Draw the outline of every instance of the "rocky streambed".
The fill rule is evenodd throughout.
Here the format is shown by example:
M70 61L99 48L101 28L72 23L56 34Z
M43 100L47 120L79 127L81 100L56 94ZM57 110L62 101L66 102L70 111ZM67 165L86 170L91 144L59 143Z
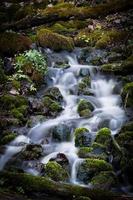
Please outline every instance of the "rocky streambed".
M0 16L2 20L2 25L0 29L0 128L0 198L12 199L13 195L16 199L26 198L37 199L60 199L90 199L94 200L105 199L132 199L133 191L133 159L132 155L133 149L133 119L132 115L133 105L133 71L132 67L133 63L132 48L132 3L122 0L121 5L119 1L113 2L109 1L105 2L83 1L60 2L56 1L40 2L1 2ZM2 18L6 13L7 9L9 13L13 10L12 17Z

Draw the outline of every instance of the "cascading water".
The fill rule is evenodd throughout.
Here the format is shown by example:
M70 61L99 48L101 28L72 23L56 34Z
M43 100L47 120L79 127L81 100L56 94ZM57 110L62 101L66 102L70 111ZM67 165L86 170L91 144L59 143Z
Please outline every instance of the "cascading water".
M109 123L109 128L111 129L112 135L116 134L121 127L125 119L125 114L121 106L121 102L120 95L113 94L113 91L117 83L117 82L112 79L108 80L102 75L98 72L98 67L79 64L76 57L76 54L71 53L63 55L69 62L70 67L65 69L54 68L54 62L52 63L52 67L49 68L50 72L54 71L53 75L51 75L51 81L50 86L58 87L63 97L64 105L64 109L61 114L54 119L50 119L32 128L26 136L19 136L11 143L7 147L4 155L1 156L0 161L0 169L2 170L9 159L15 154L21 151L25 145L30 143L41 144L45 152L48 152L46 156L42 158L39 162L46 164L50 159L56 158L58 153L63 153L67 158L69 162L71 169L71 173L70 182L78 185L77 176L77 169L80 164L83 160L78 157L77 152L78 150L75 146L74 140L74 136L71 132L71 141L67 142L55 143L51 141L48 145L42 142L49 136L49 130L54 127L62 123L67 123L71 122L74 123L75 127L83 127L88 128L93 138L98 130L98 126L100 122L104 119L108 119ZM78 84L81 79L80 74L80 70L88 70L90 75L91 81L91 87L87 89L94 95L91 96L77 96L77 88ZM81 118L77 112L77 107L79 99L86 99L91 102L94 107L94 110L91 118ZM26 171L33 174L38 175L38 173L33 169L27 169ZM52 52L49 52L50 57L51 56Z

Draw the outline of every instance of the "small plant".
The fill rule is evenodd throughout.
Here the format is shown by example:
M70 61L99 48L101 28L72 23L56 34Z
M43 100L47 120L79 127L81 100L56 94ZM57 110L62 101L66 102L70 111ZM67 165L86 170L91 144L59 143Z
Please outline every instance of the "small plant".
M34 68L35 70L43 75L45 75L47 71L47 64L46 59L41 53L34 49L33 50L25 51L24 53L20 54L15 57L15 68L18 72L18 70L23 70L26 65L29 66L29 65L32 66L33 70Z

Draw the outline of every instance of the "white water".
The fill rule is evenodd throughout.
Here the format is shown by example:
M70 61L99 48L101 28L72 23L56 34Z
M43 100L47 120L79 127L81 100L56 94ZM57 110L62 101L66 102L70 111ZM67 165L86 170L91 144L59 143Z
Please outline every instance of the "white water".
M52 78L52 86L58 87L63 97L64 105L64 109L61 114L54 119L48 120L41 124L39 124L31 129L28 134L27 137L23 136L19 137L6 148L5 154L1 156L0 161L0 169L2 170L9 159L21 150L25 144L32 143L43 144L43 146L45 153L47 148L49 153L45 157L41 158L40 162L46 164L52 158L56 158L57 154L61 153L65 154L69 162L71 169L71 176L70 181L75 184L78 184L77 179L77 169L82 160L78 158L77 153L78 150L75 146L73 133L70 142L54 143L45 144L45 140L49 135L49 130L53 127L63 122L67 123L70 122L74 122L76 125L76 127L87 127L92 134L92 137L94 137L98 129L98 125L102 122L103 119L109 119L109 127L113 135L117 133L123 123L125 119L125 114L123 110L120 106L121 100L119 95L113 94L114 87L116 86L117 82L112 79L108 80L102 75L97 72L98 67L85 65L80 65L77 60L76 55L70 54L65 56L69 60L70 68L64 70L60 69L57 69L57 73ZM95 96L77 96L77 85L81 78L79 74L80 69L88 69L91 77L91 86L90 90ZM83 98L87 99L93 104L94 108L93 114L91 118L80 118L77 112L77 106L79 99ZM29 169L28 172L37 174L37 170ZM51 67L50 70L55 70L56 69ZM54 66L54 63L51 64Z

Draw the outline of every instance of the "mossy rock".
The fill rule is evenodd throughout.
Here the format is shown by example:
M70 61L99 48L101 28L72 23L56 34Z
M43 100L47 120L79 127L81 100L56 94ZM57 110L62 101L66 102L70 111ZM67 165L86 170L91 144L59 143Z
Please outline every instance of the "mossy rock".
M47 96L51 98L53 100L57 100L59 102L63 100L63 98L61 94L59 89L56 87L50 87L52 88L48 88L45 92L45 96Z
M13 116L14 117L21 120L24 120L25 116L26 117L28 109L28 106L27 105L23 105L17 108L13 108L11 111L11 113Z
M95 29L95 30L90 32L90 30L89 29L81 30L75 38L75 44L79 46L88 46L95 47L97 49L104 49L111 45L112 44L116 44L120 42L125 38L126 34L127 33L123 31L119 31L115 29L108 30L104 30L101 28L99 29Z
M34 5L26 5L18 9L13 18L14 21L17 21L22 19L26 17L27 16L31 16L35 15L36 11L33 6Z
M15 134L17 133L9 133L7 134L1 138L0 144L3 145L5 145L9 143L15 139L17 135Z
M87 147L91 145L92 140L92 136L88 129L84 128L76 128L74 132L75 140L75 146L78 147Z
M90 180L99 173L103 171L111 171L112 169L112 165L103 160L95 159L88 158L86 159L82 162L78 168L77 176L78 180L83 182L85 183L89 183Z
M83 20L85 21L77 20L68 20L70 21L65 21L67 22L63 21L57 22L49 28L51 29L51 30L57 33L62 34L70 35L75 33L76 32L80 29L85 28L87 25L87 21Z
M13 32L5 32L0 34L0 53L2 54L11 56L15 54L15 53L22 52L30 48L30 47L32 43L29 37L25 36L24 35Z
M38 196L44 198L44 193L49 195L54 193L54 197L58 196L57 197L57 199L60 195L63 198L73 199L73 196L78 197L82 196L85 197L89 197L96 200L102 199L103 200L113 200L114 198L114 193L113 193L109 191L101 189L103 188L97 189L90 189L87 187L82 187L78 185L76 185L61 183L55 182L47 178L38 176L34 176L29 174L23 173L14 173L8 172L2 171L4 172L0 172L0 180L5 180L7 181L2 181L2 187L10 188L16 191L18 187L24 188L23 189L23 190L28 196L32 198L36 194L38 199ZM116 199L116 194L115 197Z
M70 141L71 135L71 131L70 127L66 124L64 123L62 123L58 125L53 128L52 133L52 140L55 142L62 142L65 141L63 142Z
M5 94L6 95L2 95L0 98L0 100L1 108L4 109L8 110L20 107L21 112L24 108L24 110L27 109L23 106L28 106L28 100L23 96L19 95L15 95Z
M90 91L87 89L90 87L91 83L90 77L86 76L87 77L82 78L78 85L78 94L81 95L90 95Z
M133 108L133 82L125 84L125 86L123 87L122 94L122 98L124 102L125 106L125 107L129 107Z
M46 96L47 97L44 97L42 101L44 106L44 113L46 113L48 115L52 115L53 116L57 114L62 111L62 107L60 103L57 101L52 100L50 97Z
M51 179L55 181L67 181L69 177L68 173L67 172L63 167L62 169L62 166L55 161L50 161L44 166L45 176L46 176Z
M129 61L121 61L123 62L111 63L102 65L101 70L102 68L102 71L106 73L110 73L118 75L124 75L128 74L127 75L133 72L133 68L132 65L133 67L133 62Z
M64 36L53 32L47 29L41 29L37 31L37 39L39 43L42 47L46 47L52 49L56 51L65 50L72 51L74 47L73 40L71 38L67 37Z
M121 147L127 150L128 154L131 156L132 156L133 150L133 131L125 131L125 132L118 134L115 139L116 139L117 142L120 146Z
M3 116L4 117L0 117L0 126L2 129L6 129L7 127L14 126L18 126L20 124L20 120L19 120L16 118L11 117L7 117Z
M79 157L82 158L91 158L96 159L107 160L108 157L106 153L106 148L105 146L98 143L94 143L89 147L81 147L78 152Z
M83 117L87 117L91 116L91 111L93 111L93 109L94 109L92 105L89 101L85 100L83 100L83 99L79 101L77 110L80 116Z
M20 157L24 160L38 160L43 154L43 149L41 145L34 144L31 144L27 145L25 149L24 148L20 154Z
M115 186L116 186L117 182L117 179L113 171L106 171L104 172L105 171L101 172L97 175L93 177L90 183L91 183L92 187L96 188L100 188L102 187L104 189L108 189L108 190Z
M95 142L102 144L102 145L107 146L105 147L109 150L112 140L111 132L110 129L106 128L101 128L98 132L95 139Z

